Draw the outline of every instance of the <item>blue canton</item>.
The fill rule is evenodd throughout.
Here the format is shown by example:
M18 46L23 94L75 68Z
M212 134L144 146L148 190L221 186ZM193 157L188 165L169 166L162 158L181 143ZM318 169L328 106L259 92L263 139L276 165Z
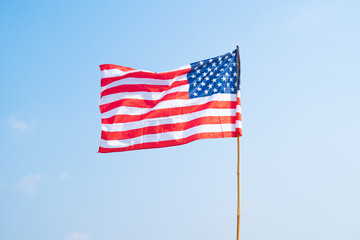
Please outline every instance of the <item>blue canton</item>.
M237 81L238 78L237 73L237 50L233 51L220 56L197 62L191 64L191 71L187 74L187 78L190 86L189 89L189 98L195 98L209 96L220 93L236 93ZM240 83L239 88L240 90Z

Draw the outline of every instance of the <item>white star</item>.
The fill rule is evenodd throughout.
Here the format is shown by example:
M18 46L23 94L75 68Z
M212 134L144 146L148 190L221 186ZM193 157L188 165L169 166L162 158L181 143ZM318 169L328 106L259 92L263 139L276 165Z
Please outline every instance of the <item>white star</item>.
M212 84L210 84L208 85L209 89L212 88Z
M216 82L217 80L215 78L211 81Z
M223 59L220 57L218 57L218 60L221 61Z
M203 75L206 76L208 74L204 72Z
M210 72L211 70L211 68L206 68L208 69L206 70Z
M228 72L226 72L225 75L228 76L229 76Z
M200 73L200 70L197 70L196 73Z
M231 83L233 80L233 78L230 78Z
M191 77L191 78L195 78L195 77L194 73Z
M221 70L220 68L220 71L224 71L223 67Z
M216 63L212 63L212 66L215 67L216 65Z
M214 59L210 59L209 62L211 63L213 60Z
M228 57L228 55L226 55L225 58L226 60Z
M232 87L231 90L232 91L236 90Z
M213 92L217 92L218 90L217 89L213 89Z
M201 89L200 86L199 88L198 86L197 89L200 93Z
M231 72L233 68L231 67L229 69Z
M202 79L202 77L199 77L198 79L199 83Z
M213 74L213 72L210 72L210 76L214 75Z
M205 80L208 81L209 79L209 77L206 77Z
M201 82L201 85L204 86L206 84L203 82Z
M225 84L228 86L231 84L229 83Z
M202 61L199 62L201 66L202 65L205 63Z
M226 79L226 77L222 77L222 80L225 81Z
M215 75L218 77L221 75L218 73Z
M236 77L237 73L236 74L234 71L233 76Z
M195 96L199 95L195 92L192 94Z
M193 86L196 86L196 82L195 83L194 81Z
M221 85L221 83L216 84L220 87Z
M204 94L208 94L208 90L203 91L206 93Z

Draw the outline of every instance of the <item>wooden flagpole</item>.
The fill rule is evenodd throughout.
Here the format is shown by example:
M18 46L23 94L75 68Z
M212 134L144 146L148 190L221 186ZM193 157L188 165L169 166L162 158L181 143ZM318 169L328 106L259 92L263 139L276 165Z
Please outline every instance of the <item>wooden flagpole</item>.
M238 155L237 172L237 189L238 193L237 206L237 240L240 240L240 229L241 207L241 190L240 173L240 137L238 133L237 138L237 143Z
M237 153L238 158L237 165L237 194L238 192L237 201L237 240L240 240L240 229L241 209L241 190L240 171L241 168L240 163L240 136L241 135L237 134ZM240 67L239 52L239 48L237 45L237 87L237 91L239 91L239 82L240 76L239 78Z

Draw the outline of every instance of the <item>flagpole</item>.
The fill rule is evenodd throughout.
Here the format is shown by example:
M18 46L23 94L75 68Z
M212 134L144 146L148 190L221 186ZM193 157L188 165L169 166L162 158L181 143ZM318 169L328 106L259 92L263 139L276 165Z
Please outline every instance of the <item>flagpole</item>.
M238 193L237 200L237 240L240 240L240 229L241 209L241 190L240 171L241 167L240 163L240 136L241 135L237 134L237 158L238 156L237 163L237 195ZM240 71L239 48L237 44L237 91L239 91L239 78L240 80L239 73Z

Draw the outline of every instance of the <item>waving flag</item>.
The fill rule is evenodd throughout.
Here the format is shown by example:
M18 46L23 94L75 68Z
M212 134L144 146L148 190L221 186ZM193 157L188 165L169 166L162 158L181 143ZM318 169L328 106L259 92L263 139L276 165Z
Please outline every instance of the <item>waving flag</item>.
M240 104L240 78L237 73L237 64L238 58L237 49L226 54L194 63L173 71L157 73L110 64L99 65L102 73L101 86L100 110L102 117L102 131L99 152L103 153L163 147L185 144L198 139L234 137L242 134Z

